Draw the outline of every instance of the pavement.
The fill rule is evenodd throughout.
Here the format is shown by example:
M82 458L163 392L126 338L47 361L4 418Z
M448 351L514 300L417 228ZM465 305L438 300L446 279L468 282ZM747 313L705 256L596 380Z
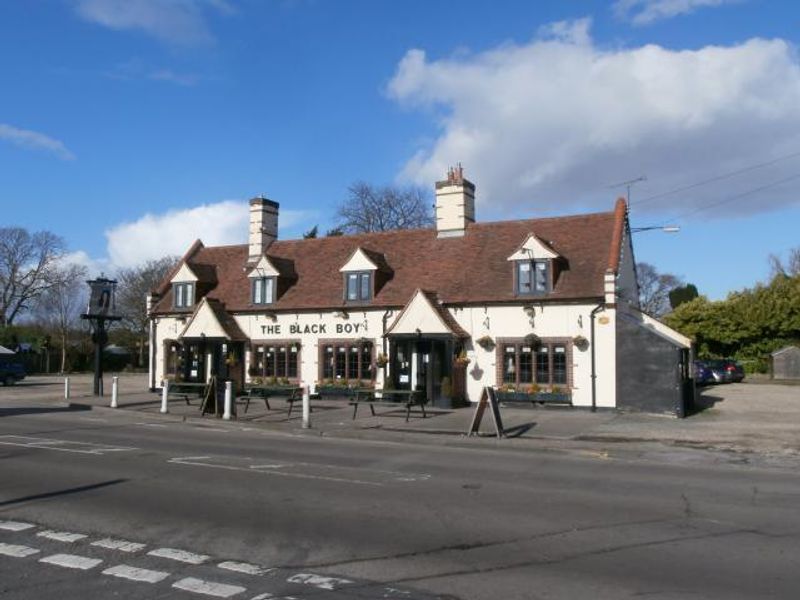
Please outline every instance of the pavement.
M701 388L697 402L698 410L685 420L663 415L631 413L605 409L594 412L584 409L548 406L526 407L501 407L501 413L506 437L497 440L489 410L484 416L479 436L465 437L475 412L473 407L454 409L428 408L425 419L417 409L412 410L410 421L405 421L405 410L376 405L376 416L371 415L368 406L359 406L357 418L353 419L353 408L341 400L312 400L311 429L303 429L301 407L297 404L289 417L287 403L272 399L270 411L262 401L252 401L246 414L243 403L239 403L236 418L229 423L213 415L201 415L198 399L188 404L171 398L167 415L160 414L161 394L146 391L146 376L139 374L119 374L119 410L131 411L155 418L202 422L216 426L250 427L285 434L461 446L493 446L511 449L577 449L613 451L636 447L655 450L692 449L724 454L727 460L761 461L768 463L800 463L800 386L782 385L761 380ZM98 410L109 410L110 396L96 397L91 395L91 375L81 374L70 376L71 395L68 402L64 400L64 379L57 376L32 376L14 387L0 389L0 397L76 405ZM106 377L106 387L110 390L111 376Z

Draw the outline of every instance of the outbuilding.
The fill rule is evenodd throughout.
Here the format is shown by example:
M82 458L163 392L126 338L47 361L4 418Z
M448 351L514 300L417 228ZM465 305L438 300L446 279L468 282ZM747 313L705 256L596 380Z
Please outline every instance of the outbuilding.
M771 354L771 376L773 379L786 380L800 380L800 348L796 346L787 346Z
M263 198L251 199L248 244L208 248L198 239L148 300L150 320L150 387L156 390L166 378L203 382L216 375L240 386L256 379L317 387L330 384L418 389L434 405L478 400L485 385L508 391L556 395L576 407L635 409L679 413L690 363L691 341L639 310L637 281L626 203L620 198L610 212L482 223L476 222L474 186L458 167L435 185L435 226L431 228L286 241L278 239L279 203Z

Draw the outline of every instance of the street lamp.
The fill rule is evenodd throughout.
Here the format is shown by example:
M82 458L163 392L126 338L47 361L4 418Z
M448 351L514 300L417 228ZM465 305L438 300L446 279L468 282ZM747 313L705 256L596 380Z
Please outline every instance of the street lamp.
M680 232L680 227L676 225L668 225L664 226L658 226L636 227L631 227L630 229L631 233L637 233L645 231L659 230L666 233L675 233Z

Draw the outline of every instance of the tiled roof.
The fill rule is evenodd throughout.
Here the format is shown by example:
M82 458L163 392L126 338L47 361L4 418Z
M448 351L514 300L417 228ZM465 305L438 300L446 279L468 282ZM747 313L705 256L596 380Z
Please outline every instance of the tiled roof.
M607 268L617 269L625 214L625 200L617 203L614 211L565 217L469 224L463 237L438 238L435 229L402 230L368 234L273 242L267 252L270 259L292 267L288 287L268 310L297 310L330 309L348 305L343 298L343 280L339 270L358 246L382 257L391 275L369 305L381 307L403 307L418 288L434 291L444 305L485 302L489 303L518 301L513 288L513 266L507 259L531 233L549 244L564 260L553 292L543 297L537 296L535 301L586 299L603 297L603 277ZM198 272L213 268L217 281L207 296L222 301L230 312L254 310L247 273L248 245L207 247L197 243L184 259ZM171 313L172 293L170 285L161 285L164 295L154 310L159 313Z

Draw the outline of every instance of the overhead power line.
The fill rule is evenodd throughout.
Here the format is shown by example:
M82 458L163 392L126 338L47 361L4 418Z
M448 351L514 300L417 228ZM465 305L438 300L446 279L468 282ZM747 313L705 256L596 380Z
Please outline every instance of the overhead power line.
M793 175L746 191L728 198L700 207L674 217L668 221L673 222L684 219L700 212L714 208L729 203L747 196L800 178L800 172Z
M631 203L633 205L640 206L644 204L667 196L686 191L735 176L744 173L773 165L779 162L800 156L800 151L789 154L764 162L745 167L720 175L701 181L674 189L669 191L646 197Z

